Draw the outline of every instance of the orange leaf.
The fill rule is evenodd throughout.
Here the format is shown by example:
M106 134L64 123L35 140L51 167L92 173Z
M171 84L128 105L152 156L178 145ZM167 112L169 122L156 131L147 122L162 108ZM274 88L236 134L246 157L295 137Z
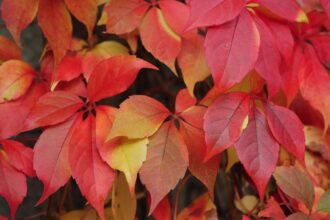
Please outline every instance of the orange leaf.
M38 0L3 0L1 8L2 14L2 18L3 18L5 22L7 27L11 33L13 37L18 44L20 44L20 39L21 31L27 27L33 20L35 17L37 13L38 7Z
M13 59L17 59L17 60L21 59L21 51L20 49L15 43L4 36L0 36L0 62L3 61L5 61Z
M92 35L94 26L96 22L97 12L98 8L98 4L97 0L82 0L78 1L74 0L64 0L65 3L68 8L73 15L80 21L84 24L86 25L89 37L89 39Z
M61 60L66 53L69 48L71 42L72 36L72 24L70 14L67 9L63 1L64 0L41 0L39 2L38 19L38 23L47 39L50 46L54 52L55 58L55 64L57 65Z

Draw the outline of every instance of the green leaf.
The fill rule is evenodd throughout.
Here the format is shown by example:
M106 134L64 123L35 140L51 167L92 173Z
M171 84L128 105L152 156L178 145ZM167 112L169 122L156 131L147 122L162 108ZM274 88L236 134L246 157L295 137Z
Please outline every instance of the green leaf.
M320 211L330 213L330 190L329 190L325 192L321 197L319 201L318 207L317 210Z

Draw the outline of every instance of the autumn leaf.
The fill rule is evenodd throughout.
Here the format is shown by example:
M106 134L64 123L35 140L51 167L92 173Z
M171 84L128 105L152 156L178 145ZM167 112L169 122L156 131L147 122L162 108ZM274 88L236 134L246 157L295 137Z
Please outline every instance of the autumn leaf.
M293 214L292 214L287 217L286 220L312 220L308 215L302 212L298 212Z
M290 21L303 22L307 23L308 21L307 15L305 13L299 6L297 2L294 0L281 1L280 3L276 2L272 0L255 0L255 2L260 4L275 14L281 17Z
M89 101L93 102L98 101L104 98L110 97L118 94L126 90L133 83L136 78L139 71L143 68L148 68L155 69L155 67L145 61L134 56L115 56L101 62L97 64L92 73L87 86L88 90L88 95Z
M130 192L129 186L125 177L121 172L117 176L113 185L112 194L112 205L111 207L113 212L114 218L119 220L121 219L130 220L134 220L137 207L137 203L135 194Z
M274 136L278 142L284 146L286 150L298 158L300 162L304 162L305 143L304 130L304 126L296 114L285 107L277 106L269 102L266 107L266 109L268 124Z
M142 0L111 0L105 7L105 11L107 14L107 30L109 33L122 34L131 32L139 26L143 16L148 9L149 5L146 1Z
M203 27L219 25L223 24L232 20L239 15L246 3L246 1L244 0L230 1L232 0L207 0L203 1L195 0L191 0L187 2L189 3L191 9L190 13L190 17L188 22L187 29L192 29L198 27Z
M262 20L255 16L255 21L260 34L260 44L259 55L256 64L255 68L259 75L264 78L267 83L268 87L269 97L273 97L278 92L281 87L281 83L280 66L282 61L280 52L277 47L274 37L270 30L267 26Z
M329 1L325 0L320 0L320 2L322 6L323 7L325 12L330 19L330 5Z
M152 136L150 137L147 152L147 160L144 162L140 171L140 178L142 182L146 187L151 196L151 203L149 213L152 213L158 204L166 195L170 190L174 188L179 181L185 174L188 164L188 154L186 146L173 121L169 121L164 123L160 129Z
M0 103L14 100L22 96L27 91L31 84L33 79L37 74L35 70L31 66L24 62L19 60L10 60L0 65Z
M84 102L77 96L67 92L61 91L51 92L47 93L41 97L39 99L35 105L32 109L25 123L25 128L28 129L34 129L34 128L57 124L66 120L76 113L78 110L84 106Z
M15 43L4 36L0 36L0 63L3 61L11 60L12 59L17 60L21 59L21 50Z
M215 207L212 201L207 193L204 194L198 197L188 206L183 209L177 217L178 220L193 219L207 219L208 213L215 210Z
M196 83L204 80L210 75L210 71L206 60L204 48L204 41L203 37L194 32L195 33L190 35L193 35L182 39L182 47L179 55L178 56L178 62L181 69L184 81L189 91L190 95L194 96L194 89Z
M34 147L34 156L33 165L36 172L37 176L42 182L44 187L42 196L39 200L38 204L40 204L48 198L51 194L55 193L58 189L66 184L71 176L71 170L69 162L69 146L73 132L73 128L77 120L77 116L73 116L68 120L58 125L47 128L40 136Z
M38 0L28 0L30 1L22 0L3 0L1 5L2 17L6 24L6 25L16 42L20 45L20 39L21 31L27 27L33 20L35 17L37 13L38 7ZM13 16L13 12L15 12L15 16Z
M268 200L266 205L264 209L259 212L258 215L259 217L263 217L272 218L278 220L285 220L286 218L286 217L283 212L280 205L274 198L275 197L270 197L270 199Z
M319 201L317 209L318 211L330 213L330 191L326 191L321 197Z
M65 3L67 7L74 16L80 21L84 24L86 25L89 37L91 37L93 33L93 29L96 22L98 8L97 0L82 0L78 2L74 0L64 0Z
M111 168L121 171L125 174L130 189L132 194L134 194L134 191L137 175L141 167L143 162L146 160L148 139L147 138L139 139L129 139L122 137L112 139L103 145L100 150L100 153L104 161L108 163Z
M207 110L204 117L204 127L206 143L208 147L208 158L223 151L237 141L242 131L244 123L248 118L249 113L250 109L250 98L247 94L243 93L228 93L218 97Z
M311 105L314 108L322 113L324 120L324 132L326 132L329 126L330 120L330 96L328 95L330 91L330 85L328 82L330 81L330 77L329 75L319 61L315 52L313 48L309 45L305 44L305 58L303 64L302 62L303 67L303 71L299 74L300 87L300 91L302 95Z
M16 211L19 205L23 200L23 199L26 195L27 191L26 178L24 174L18 171L13 167L11 166L7 160L7 157L4 151L0 150L0 179L2 180L0 183L0 195L4 197L8 203L10 208L10 212L13 219L15 218Z
M250 115L249 123L239 139L234 145L238 156L245 169L249 175L252 179L258 190L261 200L264 196L264 193L268 182L272 174L275 169L278 157L279 151L279 145L273 137L267 123L265 115L257 107Z
M205 39L206 57L213 77L216 84L224 90L229 88L243 79L254 67L258 57L260 44L260 35L252 16L248 11L243 10L239 16L234 20L219 26L209 28Z
M277 167L276 170L273 175L275 179L277 184L281 189L285 193L291 197L296 199L305 204L308 209L311 210L313 206L315 196L314 187L312 182L307 175L300 170L296 167L292 167L294 166L288 167L283 166L281 167Z
M111 132L108 136L107 141L114 137L120 136L124 136L132 139L143 138L148 137L152 135L156 132L163 122L171 113L159 102L149 97L145 96L138 95L134 95L129 98L122 103L118 112L115 119ZM135 128L140 127L140 130Z
M96 209L102 220L104 220L104 202L110 190L115 177L114 171L104 162L99 154L97 144L103 143L99 139L105 140L105 138L97 134L99 129L103 128L95 125L97 120L92 114L89 114L85 120L82 119L82 114L79 114L77 121L73 129L73 133L69 145L69 162L72 170L72 174L78 185L80 190L90 204Z
M153 213L154 218L157 220L171 220L171 210L170 203L168 197L164 197L158 204Z
M38 23L44 34L47 39L50 46L54 52L55 58L55 64L57 65L61 60L66 53L69 48L72 37L72 28L73 30L70 14L67 9L63 0L43 0L39 1L38 16Z
M179 55L181 48L181 38L179 34L175 32L166 19L163 11L155 7L152 7L145 16L139 28L140 32L140 36L143 44L146 49L155 56L155 58L166 64L175 74L175 58ZM176 4L182 15L183 16L179 18L183 20L185 15L188 16L188 10L185 5L179 2L173 1L171 4Z
M113 41L105 41L96 45L91 49L86 52L86 54L84 54L82 58L81 69L86 80L89 81L91 75L95 67L102 61L114 56L119 55L128 55L129 51L127 47L126 47L120 43Z
M34 170L33 167L33 153L32 149L26 146L19 142L11 140L2 140L0 142L8 158L8 161L14 168L28 176L33 177L36 175Z
M214 187L219 166L220 159L217 155L206 162L204 161L207 151L205 140L205 136L203 130L203 117L205 113L206 108L200 106L196 106L188 109L180 114L181 119L180 123L180 127L179 131L183 138L186 144L189 154L189 169L192 174L196 177L206 186L211 197L213 196Z
M0 120L1 124L0 129L0 139L5 139L18 134L23 130L24 123L26 119L32 108L40 96L45 93L46 89L45 90L45 85L41 83L42 84L33 83L27 92L20 98L14 101L4 103L0 104ZM15 113L15 117L13 117L13 113Z
M181 113L188 109L189 108L194 106L197 102L196 98L193 95L192 97L188 89L181 89L177 94L175 102L175 112L177 113Z

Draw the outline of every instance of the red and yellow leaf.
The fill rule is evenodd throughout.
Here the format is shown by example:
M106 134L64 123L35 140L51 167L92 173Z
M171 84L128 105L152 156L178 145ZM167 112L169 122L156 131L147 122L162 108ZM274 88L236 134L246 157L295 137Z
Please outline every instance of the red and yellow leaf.
M170 114L169 110L161 103L147 96L135 95L129 98L122 103L116 117L111 131L107 138L108 140L114 137L123 136L133 139L136 138L143 138L148 137L154 134L159 128L163 122ZM139 127L139 129L135 128Z
M35 70L31 66L24 62L19 60L10 60L3 63L0 67L0 103L1 103L17 99L26 93L31 84L33 79L37 74Z

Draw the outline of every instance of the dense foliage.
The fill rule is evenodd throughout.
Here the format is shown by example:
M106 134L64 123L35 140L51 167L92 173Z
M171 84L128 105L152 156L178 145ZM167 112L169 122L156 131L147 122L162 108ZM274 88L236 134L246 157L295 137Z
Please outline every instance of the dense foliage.
M3 0L1 4L1 16L11 36L0 35L0 194L7 202L0 202L0 219L110 219L127 220L153 218L158 220L179 219L227 219L330 220L330 131L330 0L185 0ZM34 66L25 61L24 46L21 42L21 32L29 26L39 27L45 39L44 48L38 64ZM29 206L31 194L38 196L38 201L33 201L33 209L23 212L24 206Z

